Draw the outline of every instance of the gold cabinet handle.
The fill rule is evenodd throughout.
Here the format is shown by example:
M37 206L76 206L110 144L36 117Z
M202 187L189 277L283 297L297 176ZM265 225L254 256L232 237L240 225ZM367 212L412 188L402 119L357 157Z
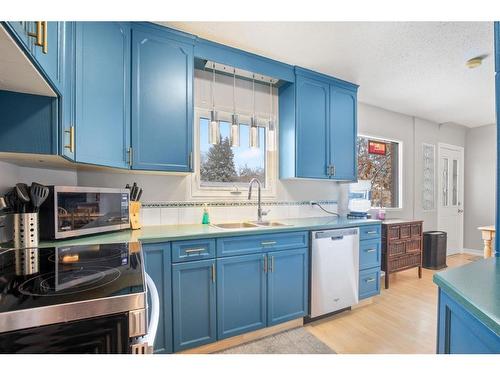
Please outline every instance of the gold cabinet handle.
M264 273L267 273L268 263L267 259L267 255L264 255Z
M42 52L45 54L49 53L48 52L48 23L47 21L43 21L43 35Z
M205 248L195 248L191 249L186 249L184 252L188 254L193 253L199 253L205 250Z
M43 38L42 31L42 21L36 21L36 31L35 33L31 32L28 32L28 36L35 38L36 38L35 45L40 46L44 45L43 44L42 36Z
M211 275L212 283L215 283L216 281L216 272L215 263L213 263L211 267Z
M276 241L263 241L262 243L261 241L261 246L266 246L275 245L276 243Z
M69 134L69 145L65 145L64 148L69 149L70 153L74 153L75 146L74 135L74 126L70 126L69 130L64 130L65 133Z

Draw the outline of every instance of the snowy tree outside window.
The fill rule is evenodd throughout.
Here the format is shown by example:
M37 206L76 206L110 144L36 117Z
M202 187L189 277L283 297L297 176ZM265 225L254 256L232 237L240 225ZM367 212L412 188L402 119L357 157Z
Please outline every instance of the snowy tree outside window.
M358 136L357 141L358 169L358 180L368 180L372 183L371 196L372 207L397 208L400 202L399 191L400 178L399 173L399 164L401 147L399 142L382 140L374 138L362 136ZM370 153L369 148L369 141L374 141L385 144L385 154Z
M266 180L266 153L265 128L259 126L259 148L249 148L249 135L250 127L246 124L240 124L240 147L231 147L230 138L230 123L222 121L220 123L220 139L218 144L213 145L208 142L208 134L209 120L205 118L200 118L199 125L200 159L200 185L203 187L231 187L236 186L247 187L249 182L253 178L258 178L265 188Z

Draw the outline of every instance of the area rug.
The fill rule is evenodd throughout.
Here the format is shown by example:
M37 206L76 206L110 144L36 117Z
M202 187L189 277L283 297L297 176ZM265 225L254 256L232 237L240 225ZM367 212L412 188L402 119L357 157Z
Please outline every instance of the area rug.
M216 354L336 354L333 350L302 327L289 330L264 338L215 353Z

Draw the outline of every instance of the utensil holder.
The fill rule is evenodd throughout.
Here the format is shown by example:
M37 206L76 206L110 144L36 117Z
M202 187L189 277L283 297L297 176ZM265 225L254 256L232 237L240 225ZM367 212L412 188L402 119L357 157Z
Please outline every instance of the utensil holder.
M12 233L12 237L13 247L18 248L27 248L38 247L39 241L39 232L38 213L18 213L9 215L9 223Z
M34 274L39 272L39 265L38 248L28 248L24 249L15 249L15 271L17 276L25 276Z
M141 202L136 201L132 201L130 202L129 203L129 213L130 225L131 229L136 230L134 229L139 229L142 227L141 218L140 214L142 205L141 206Z

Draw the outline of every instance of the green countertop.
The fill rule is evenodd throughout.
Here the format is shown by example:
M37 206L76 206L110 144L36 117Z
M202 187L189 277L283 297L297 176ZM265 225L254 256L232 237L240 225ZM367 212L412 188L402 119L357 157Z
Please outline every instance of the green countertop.
M433 277L434 282L446 293L460 304L499 336L500 334L500 257L491 258L479 260L463 266L436 273Z
M381 223L377 220L363 219L353 219L329 217L318 217L315 218L281 219L275 220L288 225L287 226L275 227L270 228L262 227L242 229L220 229L207 224L171 225L146 226L138 230L127 230L83 237L69 240L49 241L42 241L39 246L43 247L102 244L108 243L140 241L144 243L149 243L200 238L222 237L227 236L243 235L292 231L309 230L318 230L360 226Z

